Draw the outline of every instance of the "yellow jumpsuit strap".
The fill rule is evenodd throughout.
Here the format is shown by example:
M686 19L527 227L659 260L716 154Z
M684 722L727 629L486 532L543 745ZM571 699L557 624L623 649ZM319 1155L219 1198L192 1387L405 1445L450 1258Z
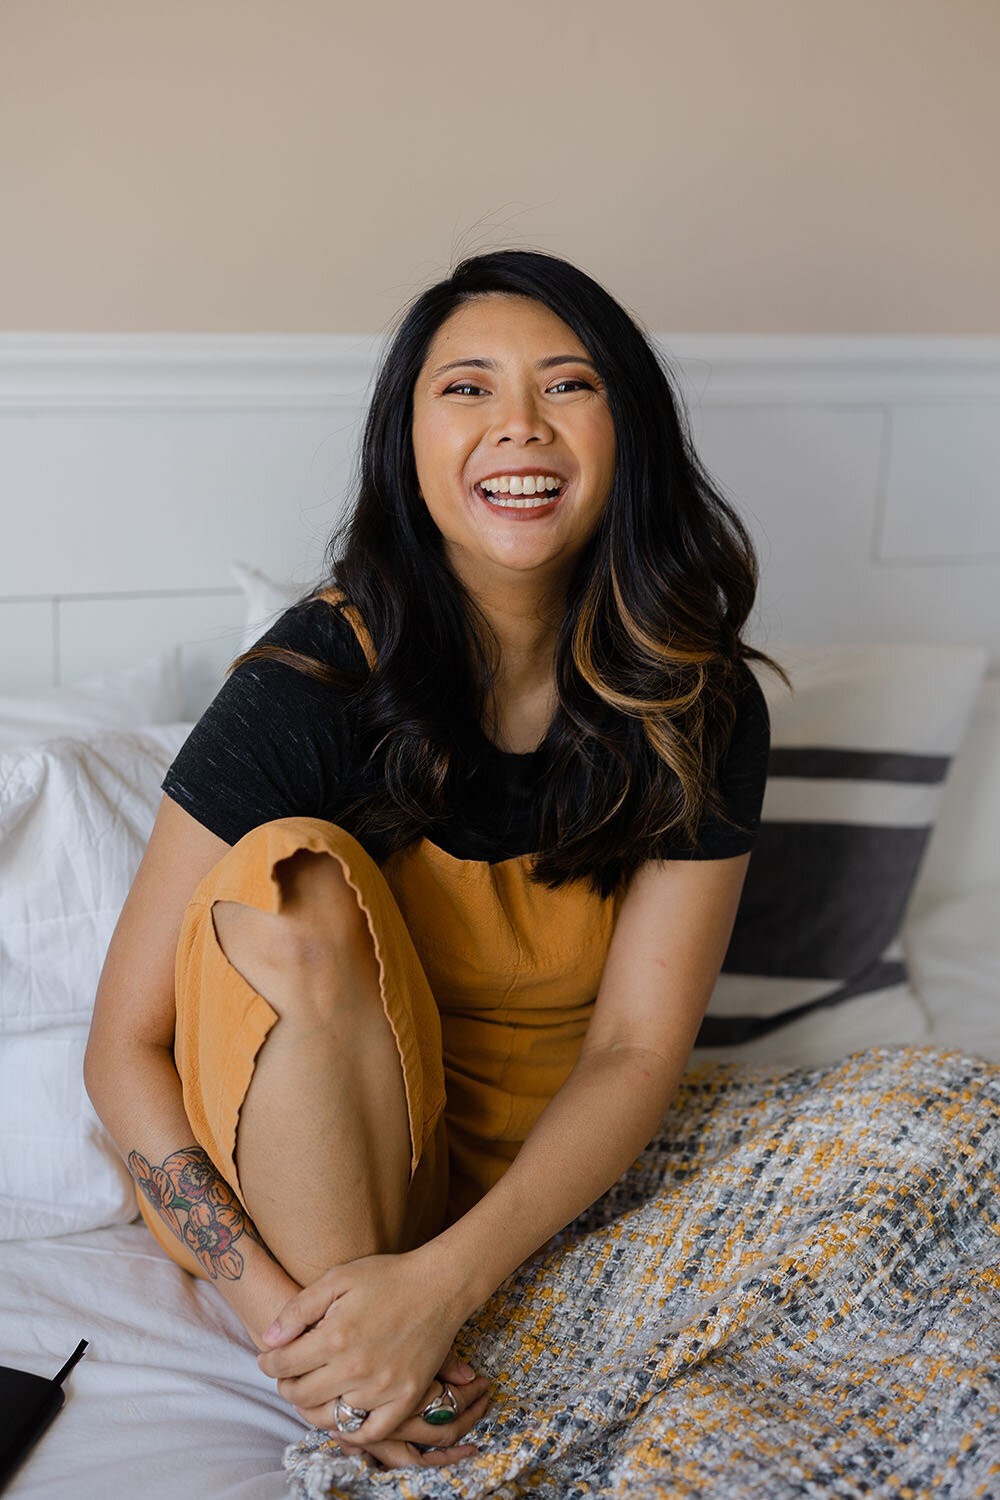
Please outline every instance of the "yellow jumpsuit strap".
M318 597L333 605L340 605L343 613L353 628L363 650L370 669L374 669L377 661L377 656L368 630L355 606L343 602L345 598L344 591L335 587L319 591Z

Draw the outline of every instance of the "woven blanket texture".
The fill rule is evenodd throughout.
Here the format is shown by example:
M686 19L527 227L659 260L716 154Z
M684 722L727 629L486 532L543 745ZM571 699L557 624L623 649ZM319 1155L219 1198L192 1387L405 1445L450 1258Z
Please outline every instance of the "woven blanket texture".
M996 1500L1000 1487L1000 1066L957 1052L925 1048L870 1048L829 1066L779 1073L727 1064L688 1073L656 1139L617 1185L510 1277L459 1334L459 1353L493 1382L491 1409L470 1436L480 1456L442 1468L375 1470L339 1454L328 1433L316 1432L285 1450L285 1465L295 1500L343 1497L419 1500L619 1497L623 1500L796 1500L800 1497L885 1497L892 1500Z

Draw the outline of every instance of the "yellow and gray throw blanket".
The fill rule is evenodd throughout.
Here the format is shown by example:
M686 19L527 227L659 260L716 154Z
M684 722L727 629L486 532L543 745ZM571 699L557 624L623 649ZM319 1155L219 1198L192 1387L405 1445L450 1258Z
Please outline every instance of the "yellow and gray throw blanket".
M288 1448L284 1459L295 1500L348 1496L417 1500L619 1497L623 1500L828 1500L833 1497L897 1500L993 1500L1000 1495L1000 1065L931 1048L878 1048L854 1054L838 1064L780 1074L725 1065L688 1074L658 1137L619 1184L508 1279L461 1334L460 1353L495 1381L492 1408L473 1434L480 1457L442 1469L369 1470L340 1455L322 1432Z

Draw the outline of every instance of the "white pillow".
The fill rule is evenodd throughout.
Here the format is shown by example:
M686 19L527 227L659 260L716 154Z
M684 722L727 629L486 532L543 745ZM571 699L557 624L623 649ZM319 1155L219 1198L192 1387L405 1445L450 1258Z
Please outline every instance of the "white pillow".
M931 1016L933 1045L959 1050L1000 1063L1000 885L944 901L907 925L904 940L909 965L917 990Z
M63 1234L126 1223L135 1218L137 1206L134 1184L117 1150L95 1113L83 1086L82 1074L88 1027L72 1026L50 1031L0 1037L0 1240Z
M180 677L178 648L173 648L130 667L95 675L70 686L53 688L32 696L0 695L0 749L40 743L53 737L78 734L96 729L176 722L184 717L184 704Z
M943 900L968 894L990 887L1000 889L1000 670L986 677L971 713L968 729L960 747L943 798L941 812L913 901L920 913Z
M110 937L152 828L160 797L160 780L193 726L183 722L126 731L100 731L79 739L56 739L39 746L0 752L0 1239L69 1232L129 1221L137 1212L134 1190L117 1151L92 1110L83 1087L82 1060L97 983Z
M236 561L231 564L231 573L243 590L245 601L244 629L240 650L245 651L251 648L266 630L284 611L307 591L289 584L283 585L276 583L252 566Z
M981 684L989 655L984 648L911 644L812 647L775 644L766 650L788 670L796 689L793 696L769 670L757 670L771 716L771 755L761 823L727 955L698 1038L695 1059L816 1067L868 1046L920 1044L930 1039L929 1017L910 981L899 933L941 800L943 786Z

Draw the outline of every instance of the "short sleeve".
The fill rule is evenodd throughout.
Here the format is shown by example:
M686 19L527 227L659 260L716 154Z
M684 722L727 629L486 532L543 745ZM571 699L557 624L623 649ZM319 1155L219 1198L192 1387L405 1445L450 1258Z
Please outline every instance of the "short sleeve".
M231 845L259 824L289 816L335 817L339 795L350 773L353 737L346 700L334 687L282 661L257 659L244 663L232 673L190 733L164 777L162 790L210 831ZM257 643L281 646L358 674L364 670L364 655L350 626L329 603L315 599L290 607Z
M756 842L766 782L770 744L770 721L766 698L754 674L744 662L736 698L736 715L729 745L719 765L718 788L726 816L731 822L709 812L702 818L695 845L683 836L672 835L655 857L662 859L721 859L749 852Z

